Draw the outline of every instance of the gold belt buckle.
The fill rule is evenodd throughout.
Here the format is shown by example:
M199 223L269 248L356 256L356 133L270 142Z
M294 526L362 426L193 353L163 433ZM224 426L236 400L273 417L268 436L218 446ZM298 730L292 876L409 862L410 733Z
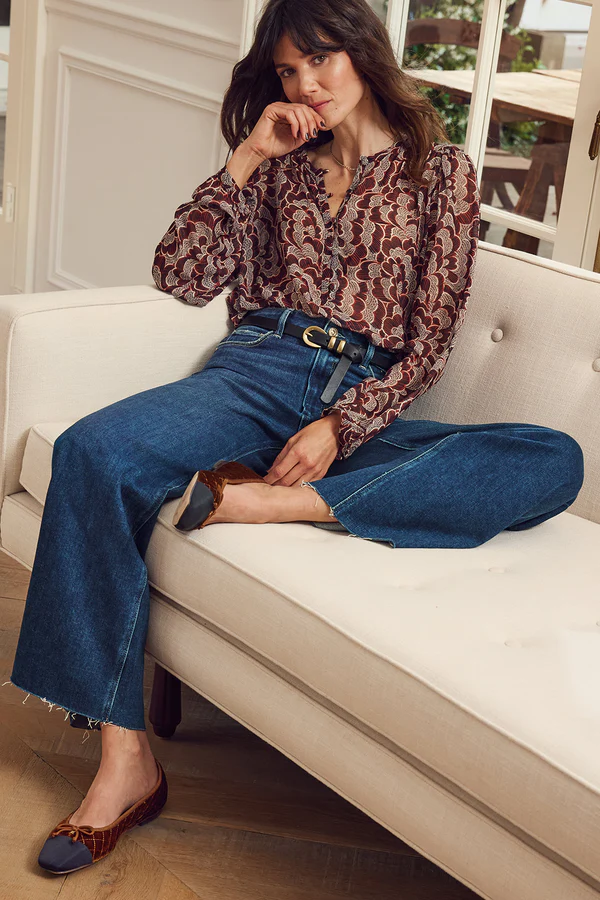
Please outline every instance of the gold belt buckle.
M315 330L321 332L327 336L325 330L318 326L312 325L304 329L302 336L303 342L309 346L317 348L320 348L322 345L313 342L308 336L308 332Z
M312 325L304 329L302 336L303 342L309 346L317 348L321 348L322 345L312 342L308 336L308 332L314 330L319 331L327 337L327 332L319 326ZM331 328L329 333L331 336L326 348L330 350L334 349L336 352L341 354L346 341L341 339L338 347L335 347L336 339L338 332L337 328Z

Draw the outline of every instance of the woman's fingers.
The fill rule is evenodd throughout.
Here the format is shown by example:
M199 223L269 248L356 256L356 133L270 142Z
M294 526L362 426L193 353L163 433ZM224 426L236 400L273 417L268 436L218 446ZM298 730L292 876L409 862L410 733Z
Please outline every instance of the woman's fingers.
M318 133L325 127L321 124L323 121L322 117L318 111L314 111L311 107L305 104L289 104L284 102L277 104L277 114L280 120L287 122L290 127L291 132L295 139L309 140L316 136L314 132Z
M308 134L307 141L314 137L313 131L314 125L312 114L308 105L306 108L306 112L304 116L306 120L306 134Z
M301 125L297 114L294 109L290 109L285 111L284 118L289 122L293 137L294 136L297 139L301 129Z
M321 123L323 120L321 115L318 111L310 110L314 118L314 125L318 134L321 129Z
M310 134L312 127L308 119L308 115L305 111L307 107L301 108L298 111L298 119L299 119L302 131L302 138L306 141L310 140L311 134Z
M292 129L295 139L301 136L303 140L309 140L314 137L313 131L317 130L317 135L321 126L322 117L310 107L305 104L284 104L289 107L284 111L291 124L292 119L297 126L295 131ZM289 113L294 113L291 118Z
M309 133L310 138L316 137L318 135L322 118L319 113L314 111L310 106L304 106L307 125L307 130Z

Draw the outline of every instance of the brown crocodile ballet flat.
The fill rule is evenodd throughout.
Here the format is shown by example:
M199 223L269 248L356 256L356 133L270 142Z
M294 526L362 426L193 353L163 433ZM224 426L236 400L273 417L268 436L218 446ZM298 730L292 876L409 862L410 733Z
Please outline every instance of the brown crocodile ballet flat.
M158 778L156 784L147 794L126 810L112 823L102 828L95 828L91 826L69 824L69 820L75 811L59 823L51 832L43 846L38 858L39 866L54 874L67 874L86 867L106 857L115 847L120 836L129 829L147 824L159 816L167 800L168 788L166 777L162 767L157 760Z
M210 520L222 501L225 487L227 483L234 484L257 482L267 483L265 479L248 467L241 463L233 461L221 461L215 465L214 470L201 470L195 473L179 503L173 518L172 523L177 529L185 531L204 527Z

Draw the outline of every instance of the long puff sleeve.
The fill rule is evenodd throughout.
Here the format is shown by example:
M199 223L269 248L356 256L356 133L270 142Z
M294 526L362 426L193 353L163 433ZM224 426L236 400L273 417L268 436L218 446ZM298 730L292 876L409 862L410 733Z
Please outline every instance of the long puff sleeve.
M178 207L173 222L156 248L152 274L158 288L194 305L203 306L220 293L229 281L237 276L242 260L251 254L252 246L250 235L260 200L259 180L260 166L241 189L225 166L195 189L191 200Z
M355 449L390 425L412 402L440 379L464 318L471 283L479 230L479 196L476 173L472 160L461 149L451 145L435 146L428 162L434 173L429 185L426 209L426 239L420 277L408 315L402 359L390 367L381 381L370 376L354 386L331 405L323 409L322 416L337 410L341 412L337 460L347 458Z

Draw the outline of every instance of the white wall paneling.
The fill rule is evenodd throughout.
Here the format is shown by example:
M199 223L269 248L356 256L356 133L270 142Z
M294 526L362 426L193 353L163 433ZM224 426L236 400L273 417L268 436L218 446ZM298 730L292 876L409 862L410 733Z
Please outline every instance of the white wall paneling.
M220 32L212 32L198 22L179 19L173 16L148 9L143 9L123 3L106 0L88 0L84 3L79 0L46 0L48 8L51 12L83 21L109 27L132 36L183 49L191 50L209 57L224 60L232 64L238 59L239 41L235 36L230 37Z
M197 150L211 173L219 168L216 121L220 108L220 97L149 73L63 48L59 53L58 98L56 113L53 184L50 219L48 282L59 288L105 286L107 267L112 281L120 284L149 282L153 249L170 222L158 221L154 209L160 195L171 195L165 176L181 180L180 203L190 195L189 186L184 186L181 171L193 166ZM172 144L180 149L175 155Z
M190 198L194 189L222 166L223 146L220 135L220 113L223 94L230 81L232 68L238 58L244 0L100 0L46 0L48 27L44 49L46 61L34 291L152 282L151 267L155 246L169 226L176 207Z
M167 0L122 0L130 9L138 11L143 18L151 18L155 15L166 16L165 9L168 10L168 16L182 23L189 23L193 26L201 23L202 28L209 32L226 35L239 45L240 37L240 28L242 17L242 4L237 0ZM90 0L94 3L101 3L109 6L113 3L117 5L115 0ZM86 6L89 0L81 0Z

